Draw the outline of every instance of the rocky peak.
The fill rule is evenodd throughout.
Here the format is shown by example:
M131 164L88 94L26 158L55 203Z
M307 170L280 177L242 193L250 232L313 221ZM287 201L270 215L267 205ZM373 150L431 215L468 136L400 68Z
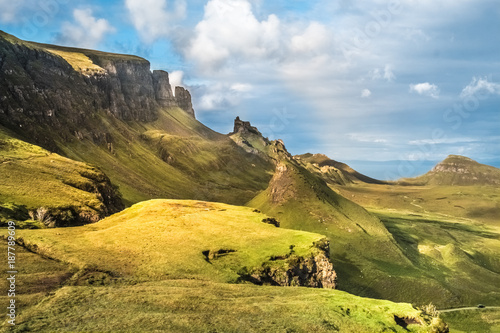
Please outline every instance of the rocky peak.
M195 117L194 109L193 109L191 97L189 91L182 87L176 85L175 90L175 99L177 103L178 106L192 116Z
M262 137L262 135L259 130L255 127L251 125L249 121L241 121L238 115L234 121L234 129L232 133L232 134L239 133L246 134L251 133Z
M161 70L153 70L153 85L155 93L156 101L163 107L172 107L177 105L176 100L173 95L171 85L169 81L169 76L168 72Z

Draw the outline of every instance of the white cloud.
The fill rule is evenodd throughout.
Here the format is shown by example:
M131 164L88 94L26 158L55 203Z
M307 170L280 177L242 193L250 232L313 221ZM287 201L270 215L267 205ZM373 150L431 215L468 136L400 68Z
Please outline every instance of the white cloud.
M183 71L171 71L173 72L169 73L169 82L171 86L172 92L175 96L175 87L178 86L184 87L183 81L184 73Z
M393 71L393 66L389 64L386 64L383 70L380 68L376 68L370 71L368 75L372 80L377 80L384 79L389 82L395 81L396 77Z
M322 24L313 21L307 27L302 34L295 35L291 38L290 47L291 51L295 53L300 53L304 54L311 53L315 54L323 52L324 50L328 48L330 40L330 34L327 28Z
M487 95L500 95L500 84L498 83L488 81L487 77L481 78L474 77L469 85L466 86L462 91L460 95L461 98L465 98L475 96L483 98Z
M363 89L361 93L361 97L364 98L369 98L372 94L370 90L368 89Z
M252 85L243 83L236 83L231 86L231 90L233 90L239 92L248 92L252 90Z
M393 72L392 65L387 64L384 68L384 79L385 79L390 82L390 81L394 81L396 78L395 74Z
M91 9L75 9L73 12L74 23L64 22L62 26L60 35L58 37L58 42L69 45L90 48L94 48L102 41L106 34L116 31L107 20L102 18L98 19L93 16Z
M252 11L251 4L245 0L211 0L205 5L204 19L197 24L194 37L184 49L185 55L199 65L201 70L208 72L220 69L224 64L232 58L248 61L258 61L280 49L280 22L276 15L269 15L267 20L261 21L257 20Z
M150 43L161 37L168 37L172 30L173 25L186 17L186 9L187 5L185 0L178 0L167 2L167 0L126 0L125 5L129 12L133 25L140 34L142 39L147 42ZM168 6L172 4L172 8Z
M428 83L429 82L425 82L425 83L414 84L410 84L410 92L415 92L421 95L425 96L429 96L433 98L438 98L439 96L440 91L437 85Z

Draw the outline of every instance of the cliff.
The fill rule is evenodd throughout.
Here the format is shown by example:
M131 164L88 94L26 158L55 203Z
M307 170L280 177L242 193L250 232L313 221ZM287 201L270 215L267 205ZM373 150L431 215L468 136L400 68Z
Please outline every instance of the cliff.
M176 88L179 92L177 97L173 96L167 72L161 71L150 72L150 64L147 60L134 56L113 54L96 51L56 46L23 41L0 31L0 124L19 133L22 127L22 134L33 142L41 144L47 148L57 150L53 139L48 138L45 134L46 130L57 131L63 140L67 141L86 132L92 133L95 140L106 140L106 131L101 129L99 115L110 115L124 121L150 122L156 120L160 109L165 108L179 107L194 117L190 94L183 88Z

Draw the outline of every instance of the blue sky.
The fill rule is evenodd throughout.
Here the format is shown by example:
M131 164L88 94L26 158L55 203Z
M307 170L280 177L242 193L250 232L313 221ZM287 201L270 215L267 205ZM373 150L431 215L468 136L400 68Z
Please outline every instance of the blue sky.
M105 51L136 54L151 60L152 68L170 71L173 82L191 90L198 119L221 133L230 132L235 115L249 120L271 139L282 138L292 154L321 152L334 159L346 162L373 177L396 178L423 173L434 163L451 154L463 154L484 163L500 166L500 7L497 0L345 0L333 1L273 0L125 0L121 1L17 0L0 0L0 29L27 40L99 49ZM378 161L376 169L366 161Z

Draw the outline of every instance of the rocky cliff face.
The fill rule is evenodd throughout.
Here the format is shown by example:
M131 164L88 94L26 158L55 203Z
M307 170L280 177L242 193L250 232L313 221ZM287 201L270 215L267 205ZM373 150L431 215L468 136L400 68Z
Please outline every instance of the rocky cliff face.
M291 253L283 258L271 258L271 262L253 270L244 278L256 284L266 284L284 286L301 286L319 288L335 289L337 276L329 259L329 241L324 239L314 244L315 248L312 254L308 257L303 257L295 255L292 248Z
M101 138L107 133L100 133L100 125L99 114L110 115L122 120L148 122L156 119L160 108L179 106L194 117L189 91L180 88L178 98L173 97L167 73L163 71L150 72L150 64L147 60L134 56L111 54L101 52L25 42L0 31L0 124L27 137L32 141L54 150L56 145L44 135L47 130L57 131L63 140L69 140L83 132L95 133L97 138Z

